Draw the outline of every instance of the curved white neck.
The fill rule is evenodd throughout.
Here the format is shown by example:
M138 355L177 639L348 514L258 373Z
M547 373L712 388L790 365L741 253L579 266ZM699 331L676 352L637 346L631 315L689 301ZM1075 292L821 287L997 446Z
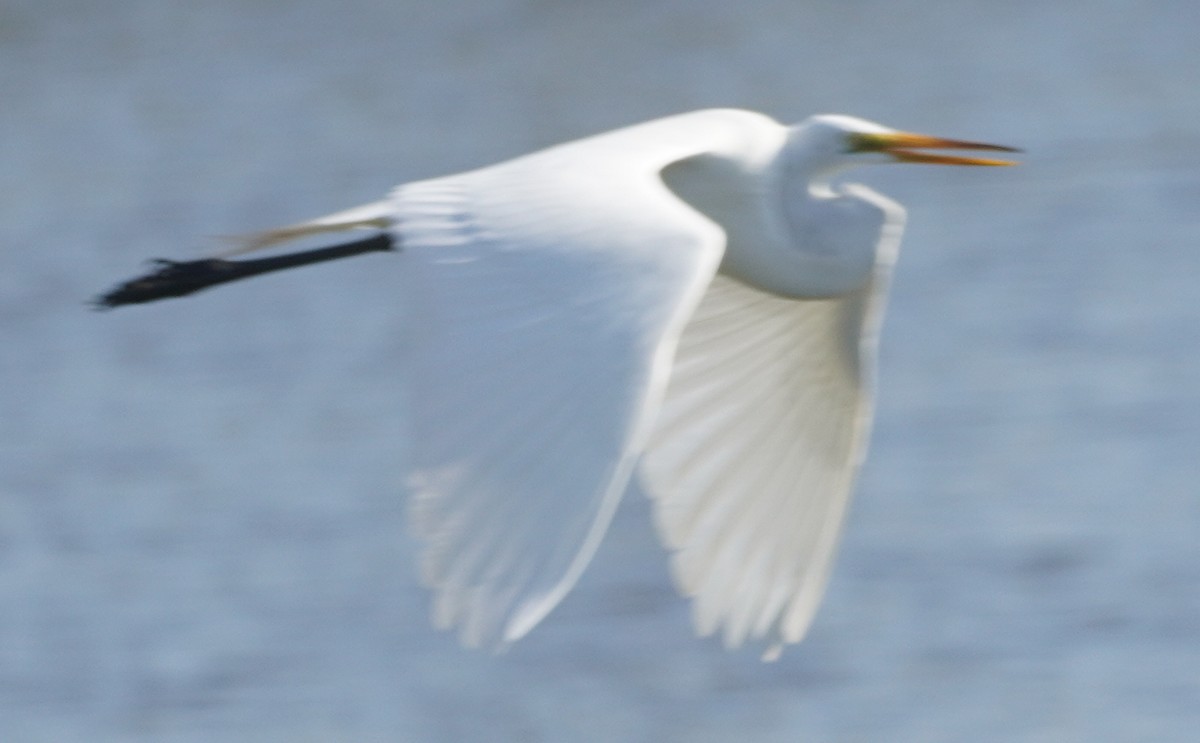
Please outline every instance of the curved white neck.
M694 157L671 166L663 172L664 181L676 194L723 227L728 240L720 271L770 293L797 299L839 296L860 288L870 280L877 253L888 230L896 236L902 227L904 211L898 204L862 186L831 187L829 180L837 171L823 162L797 154L791 137L774 159L759 168L714 154Z

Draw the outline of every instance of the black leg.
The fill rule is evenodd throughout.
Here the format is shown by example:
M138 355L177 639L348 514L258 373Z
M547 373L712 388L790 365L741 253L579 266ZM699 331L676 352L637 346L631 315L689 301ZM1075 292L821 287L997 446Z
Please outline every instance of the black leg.
M279 270L378 251L389 251L395 249L391 234L384 233L355 242L259 259L237 261L218 259L206 259L179 262L166 260L154 260L155 271L123 283L94 301L94 306L99 309L106 309L128 304L141 303L167 298L184 296L208 287Z

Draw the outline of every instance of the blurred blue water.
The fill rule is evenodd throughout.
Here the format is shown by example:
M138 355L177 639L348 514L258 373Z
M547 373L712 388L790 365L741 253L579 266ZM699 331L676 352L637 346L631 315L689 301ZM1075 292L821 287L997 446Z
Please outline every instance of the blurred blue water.
M469 3L131 0L123 3L11 0L0 6L0 312L6 348L0 358L0 739L7 741L272 740L991 741L1192 740L1200 717L1200 504L1194 484L1200 440L1200 308L1194 289L1200 174L1198 6L1181 2L1101 4L870 2ZM232 287L190 300L107 314L88 313L83 302L150 256L194 257L214 247L209 236L260 228L375 199L396 182L463 169L618 125L709 105L748 106L790 121L821 110L854 113L905 128L1020 145L1029 151L1021 168L983 173L911 168L863 172L862 179L909 204L910 222L884 335L879 422L828 600L808 641L771 666L693 638L640 499L630 498L582 584L534 635L500 658L464 651L429 628L400 496L403 349L395 270L384 255Z

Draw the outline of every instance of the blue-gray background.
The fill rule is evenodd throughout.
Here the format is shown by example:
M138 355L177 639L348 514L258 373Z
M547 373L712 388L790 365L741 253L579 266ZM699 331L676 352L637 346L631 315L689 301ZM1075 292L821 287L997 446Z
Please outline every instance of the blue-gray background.
M1200 5L1190 2L571 2L4 0L0 5L0 733L2 741L952 741L1188 741L1200 726L1200 391L1199 211L1200 203ZM790 121L818 111L849 112L918 131L1022 145L1026 164L1009 170L874 168L858 177L909 204L910 222L883 338L879 422L827 600L807 641L770 666L692 637L685 603L674 595L641 499L628 499L590 571L557 612L506 656L467 652L428 626L402 499L404 328L395 265L380 255L236 285L184 301L93 314L83 302L153 256L196 257L218 245L210 236L269 227L378 198L395 183L465 169L627 123L711 105L747 106Z

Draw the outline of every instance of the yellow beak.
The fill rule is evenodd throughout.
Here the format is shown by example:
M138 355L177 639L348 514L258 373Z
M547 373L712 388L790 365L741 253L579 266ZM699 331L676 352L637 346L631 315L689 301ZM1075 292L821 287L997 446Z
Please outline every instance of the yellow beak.
M907 132L891 132L885 133L859 134L852 143L852 151L876 151L884 153L901 162L953 165L986 166L1003 166L1016 165L1015 161L999 159L937 154L917 151L925 149L966 149L1007 152L1019 152L1020 150L1006 146L949 139Z

